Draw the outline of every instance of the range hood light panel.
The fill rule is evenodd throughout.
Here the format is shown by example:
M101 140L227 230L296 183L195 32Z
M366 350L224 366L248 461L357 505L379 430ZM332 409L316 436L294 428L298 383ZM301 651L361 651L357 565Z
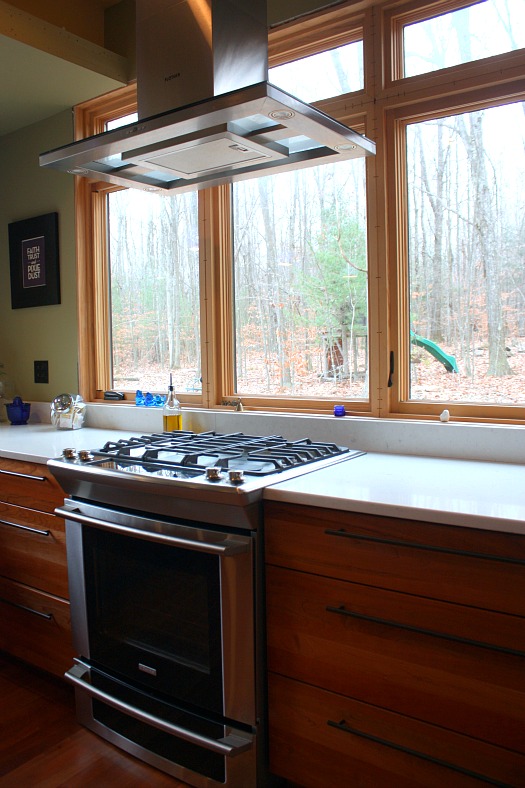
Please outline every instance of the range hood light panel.
M138 120L40 155L41 166L105 181L120 186L148 190L157 189L166 194L188 191L285 171L375 154L375 144L338 121L267 82L268 69L267 0L250 0L249 4L228 0L136 0ZM205 6L207 25L204 35L198 9Z
M173 141L166 141L140 149L132 150L123 156L123 161L132 163L187 179L194 178L202 174L235 169L246 166L255 161L285 159L288 155L288 150L282 146L274 144L262 145L253 140L246 142L245 138L229 131L227 127L223 126L196 133Z

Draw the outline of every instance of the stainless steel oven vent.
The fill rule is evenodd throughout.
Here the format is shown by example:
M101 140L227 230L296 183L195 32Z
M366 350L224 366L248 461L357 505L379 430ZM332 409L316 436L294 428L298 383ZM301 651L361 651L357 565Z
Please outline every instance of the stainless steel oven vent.
M138 121L43 154L40 158L40 165L124 186L169 193L188 191L266 174L375 154L374 143L331 117L267 82L268 70L266 0L151 0L137 0L137 65Z

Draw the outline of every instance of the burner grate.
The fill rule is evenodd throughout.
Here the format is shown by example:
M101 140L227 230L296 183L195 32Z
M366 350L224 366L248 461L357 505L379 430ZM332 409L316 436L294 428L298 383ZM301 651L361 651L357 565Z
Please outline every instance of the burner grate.
M195 433L186 431L147 434L140 437L107 442L96 454L100 456L127 459L150 466L161 465L167 468L191 468L203 471L212 465L222 469L241 470L252 476L263 476L302 466L319 460L347 453L348 449L333 443L318 442L307 439L289 441L279 435L257 436L240 433L221 434L214 432Z

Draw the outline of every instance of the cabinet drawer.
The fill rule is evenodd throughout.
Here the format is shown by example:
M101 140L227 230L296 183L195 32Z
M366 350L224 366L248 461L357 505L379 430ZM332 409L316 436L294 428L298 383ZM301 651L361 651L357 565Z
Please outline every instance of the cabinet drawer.
M522 536L481 531L475 529L446 526L299 506L271 504L265 506L266 559L269 563L349 581L521 616L525 616L525 540Z
M56 506L62 505L65 494L50 472L45 464L31 463L5 459L1 458L0 463L0 500L18 505L49 512L53 512Z
M0 578L0 649L50 672L61 675L70 667L73 654L71 637L69 603L67 601L4 578Z
M55 515L0 502L0 575L13 579L64 598L68 598L68 591L64 521Z
M497 620L500 616L391 592L267 566L267 629L269 670L345 695L525 753L525 659L523 655L478 645L495 639L488 630L492 625L504 642L512 643L512 630L514 626L517 641L522 640L523 620L507 616L503 622Z
M446 785L455 788L470 788L490 781L493 785L522 786L525 772L525 757L453 732L387 711L270 673L269 678L269 735L270 767L272 772L306 788L338 788L345 785L373 788L384 786L391 788L442 788Z

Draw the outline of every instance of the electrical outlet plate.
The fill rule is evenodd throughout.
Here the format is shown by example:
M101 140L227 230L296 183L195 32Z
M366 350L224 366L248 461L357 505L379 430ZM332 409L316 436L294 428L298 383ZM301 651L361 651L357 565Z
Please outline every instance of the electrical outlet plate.
M34 383L49 383L49 377L48 360L40 360L38 361L34 361Z

